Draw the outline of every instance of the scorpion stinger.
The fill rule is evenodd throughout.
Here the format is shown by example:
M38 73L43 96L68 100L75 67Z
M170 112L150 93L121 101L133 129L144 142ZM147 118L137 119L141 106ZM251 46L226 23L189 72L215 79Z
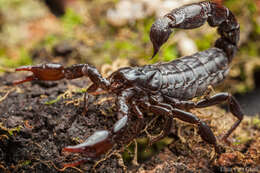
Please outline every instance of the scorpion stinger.
M237 44L239 40L239 25L231 11L225 7L219 4L211 2L205 2L196 3L183 6L179 8L173 10L167 14L163 17L156 20L156 21L152 26L150 32L150 38L154 47L154 51L153 58L159 50L162 45L167 41L171 33L171 29L175 28L186 29L191 29L199 27L207 21L211 27L219 26L218 31L222 37L216 42L216 47L224 49L228 56L229 57L233 57L237 50Z
M93 84L88 88L87 92L94 92L99 88L116 95L117 121L113 127L108 130L104 130L98 131L86 139L84 143L73 146L64 147L63 151L84 153L87 157L94 158L99 157L115 145L128 143L134 138L138 137L144 127L145 123L143 112L151 112L164 117L163 132L160 136L151 140L150 143L156 142L169 134L173 118L177 118L184 121L198 126L198 132L203 140L214 147L217 153L222 152L217 143L217 139L209 126L195 115L188 111L193 108L200 108L215 105L224 102L228 104L230 111L237 119L237 120L224 135L223 140L226 140L239 125L243 119L244 115L240 106L236 99L229 93L219 93L196 102L191 101L195 98L203 96L208 90L209 85L214 87L224 81L230 69L230 63L238 49L238 45L240 30L239 25L231 11L224 6L211 2L201 2L183 6L173 10L162 18L157 20L151 27L150 38L154 47L153 58L162 45L168 40L173 28L191 29L199 27L207 21L211 27L217 26L220 37L215 43L215 47L165 63L159 63L136 67L127 67L119 69L114 72L107 78L103 78L96 68L87 64L80 64L65 68L61 65L57 64L48 64L32 66L17 67L17 71L32 71L33 75L24 80L13 82L17 84L33 80L59 80L65 78L70 80L84 76L89 77ZM70 165L76 165L83 162L81 161Z
M152 25L150 33L150 38L153 44L153 47L154 49L152 58L156 55L160 48L162 44L163 44L167 41L169 37L172 32L171 26L168 24L172 21L168 18L162 18L164 19L159 19Z

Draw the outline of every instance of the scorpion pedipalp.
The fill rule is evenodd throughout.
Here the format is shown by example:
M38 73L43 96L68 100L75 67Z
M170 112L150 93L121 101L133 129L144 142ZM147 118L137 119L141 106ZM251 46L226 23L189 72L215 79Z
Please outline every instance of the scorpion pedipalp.
M33 73L34 74L25 78L25 79L13 82L14 85L19 84L30 81L35 80L45 80L50 81L55 80L59 80L65 77L64 74L64 69L62 65L58 64L41 64L43 65L27 66L23 66L15 69L15 71L29 71Z
M86 139L83 143L73 146L69 146L65 147L62 151L65 152L78 153L82 153L88 158L96 158L105 153L112 148L115 143L116 138L120 137L121 133L125 130L126 124L127 126L128 117L129 116L125 115L115 123L113 127L110 131L106 130L103 130L97 131ZM66 164L67 165L71 165L75 166L83 162L85 162L85 160L81 160L83 161L74 162L76 163Z
M112 147L113 146L110 140L110 134L107 130L103 130L101 131L97 131L92 135L85 140L86 141L82 143L74 146L68 146L64 148L63 147L63 151L71 152L76 153L83 153L88 157L94 158L102 154Z

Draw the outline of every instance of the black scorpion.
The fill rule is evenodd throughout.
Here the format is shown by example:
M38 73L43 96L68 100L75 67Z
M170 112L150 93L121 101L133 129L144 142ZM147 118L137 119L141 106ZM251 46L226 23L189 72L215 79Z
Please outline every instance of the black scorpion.
M89 77L93 83L86 92L91 93L95 91L99 88L117 95L116 105L117 107L119 120L114 125L111 130L104 130L98 131L86 139L84 143L74 146L64 147L64 151L85 153L87 157L96 157L108 151L114 144L125 140L124 133L128 123L129 116L131 112L138 116L138 120L142 121L143 117L143 111L153 112L164 116L165 122L162 134L151 142L156 142L169 134L173 118L177 118L186 122L197 125L202 139L208 143L213 145L217 153L221 152L216 140L215 136L207 124L188 111L192 108L200 108L218 104L226 101L232 114L238 119L227 132L222 139L226 140L229 136L238 126L243 118L243 114L239 105L235 98L230 93L219 93L215 95L196 102L191 101L194 97L203 96L209 86L215 86L223 81L227 75L230 68L230 63L238 49L238 45L240 29L239 25L231 11L224 6L211 2L201 2L187 5L173 10L158 20L151 26L150 37L154 47L154 52L153 56L155 56L161 46L168 40L173 28L191 29L199 27L207 21L209 25L213 27L218 26L217 30L221 37L215 43L215 47L194 54L190 56L186 56L170 62L164 63L160 63L138 67L128 67L119 69L107 78L103 78L96 68L87 64L79 64L65 68L59 64L47 64L32 66L24 66L16 69L16 71L30 71L34 73L26 79L14 82L14 85L33 80L59 80L65 78L68 80L85 76Z

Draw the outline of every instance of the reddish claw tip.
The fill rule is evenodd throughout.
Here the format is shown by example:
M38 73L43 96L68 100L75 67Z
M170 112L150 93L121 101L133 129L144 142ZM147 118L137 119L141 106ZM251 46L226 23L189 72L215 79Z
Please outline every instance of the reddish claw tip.
M23 80L21 80L13 82L14 85L19 84L30 81L34 80L38 80L53 81L62 79L65 77L64 70L63 66L59 64L39 64L41 65L29 66L22 66L15 69L15 71L29 71L33 73L34 74L30 76Z
M13 82L13 85L17 85L25 82L31 81L36 79L34 75L30 75L32 76L29 76L22 80L18 80ZM16 67L15 71L32 71L32 66L22 66L17 68Z
M113 146L109 139L110 136L108 131L106 130L101 130L103 131L98 131L89 137L87 139L85 142L74 146L70 146L63 148L63 151L71 152L76 153L83 153L92 158L96 157L104 153L109 150Z
M13 82L13 85L17 85L22 83L30 81L35 80L35 77L32 75L33 76L29 76L22 80L18 80Z
M15 71L32 71L32 66L22 66L17 68L16 67Z
M90 160L88 159L83 159L72 163L68 163L63 165L64 168L62 169L70 167L74 167L84 163Z

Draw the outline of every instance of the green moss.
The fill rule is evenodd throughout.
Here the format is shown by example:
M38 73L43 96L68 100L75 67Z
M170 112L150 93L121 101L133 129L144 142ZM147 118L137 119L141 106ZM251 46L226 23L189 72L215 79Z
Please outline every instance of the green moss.
M157 150L162 150L160 149L166 148L164 147L172 143L173 139L168 137L165 138L155 143Z
M62 22L65 33L66 36L71 37L74 35L75 29L74 31L75 27L76 27L82 24L83 24L83 20L81 16L76 13L73 9L68 8L66 11L65 15L63 16L61 20Z
M249 88L244 84L243 83L241 84L236 85L236 90L237 92L243 94L241 93L245 93L251 90L249 89L251 88Z
M87 92L87 89L85 88L78 88L73 92L78 93L83 93Z
M62 21L64 25L65 26L70 27L74 27L83 23L83 20L80 15L77 14L73 9L69 8L66 11L65 15L62 17Z
M118 51L132 51L136 49L136 46L130 42L126 41L116 41L114 44L115 49Z
M23 166L26 166L31 164L31 160L26 160L20 164Z
M246 45L240 49L240 51L249 56L253 57L257 57L258 55L259 45L255 42L248 42L247 45Z
M215 39L215 33L210 33L212 34L207 34L202 37L198 38L200 39L195 40L195 42L199 50L202 51L207 49L211 47L212 47L212 43Z
M25 49L21 48L20 51L20 57L18 62L17 63L18 66L23 65L25 65L32 64L32 60L30 56L28 51Z
M260 35L260 25L258 24L256 24L255 27L256 34Z
M256 13L257 9L256 3L254 2L252 2L248 1L248 5L247 3L248 8L251 13Z
M47 35L40 43L40 45L47 48L48 49L52 48L52 47L60 41L60 39L57 35L49 34L51 35Z
M104 63L111 64L112 64L113 61L112 60L110 54L105 54L103 57Z
M113 54L120 58L125 58L130 57L128 56L134 53L134 52L138 52L139 50L140 49L136 46L137 45L130 41L129 39L129 41L118 41L112 42L112 43L111 47L110 52L113 52Z
M245 136L243 137L240 136L236 138L237 141L231 144L236 145L245 144L246 143L250 140L252 139L250 138Z
M20 131L23 127L20 125L16 127L12 128L8 128L4 127L2 123L0 123L0 129L5 131L11 136L15 135L14 134L14 132L18 132L16 133L20 132Z
M167 62L170 61L171 61L177 58L178 56L178 52L175 45L171 45L167 46L167 47L163 49L163 56L162 54L163 61Z
M172 139L167 137L155 143L151 146L148 146L148 138L144 137L142 138L140 138L136 139L138 146L137 155L138 153L138 161L141 162L150 158L154 155L159 151L164 148L168 145L174 140ZM135 145L134 142L123 152L123 156L124 162L129 162L133 159L135 152L134 154L135 149Z
M127 148L126 148L122 154L122 155L124 162L128 162L128 163L133 159L134 149L135 145L134 147L134 143L133 143Z
M19 66L25 65L32 64L32 60L30 56L28 51L25 49L21 48L19 52L19 58L16 60L10 58L6 53L4 49L0 50L0 65L6 67L13 68Z
M144 32L141 33L143 33L142 36L142 42L145 43L150 43L150 29L155 20L154 18L148 18L144 20L141 26L142 27L138 27L139 30Z
M257 127L260 128L260 119L258 117L254 117L252 120L252 125Z
M19 132L22 128L22 126L19 126L14 128L8 129L8 132L11 137L14 133L15 132Z
M63 96L63 94L62 94L60 95L56 98L56 99L48 101L47 101L43 104L49 105L53 104L59 101Z
M147 147L147 148L144 149L146 150L141 150L139 154L140 154L141 158L141 160L146 160L152 157L154 153L153 149L151 147Z

